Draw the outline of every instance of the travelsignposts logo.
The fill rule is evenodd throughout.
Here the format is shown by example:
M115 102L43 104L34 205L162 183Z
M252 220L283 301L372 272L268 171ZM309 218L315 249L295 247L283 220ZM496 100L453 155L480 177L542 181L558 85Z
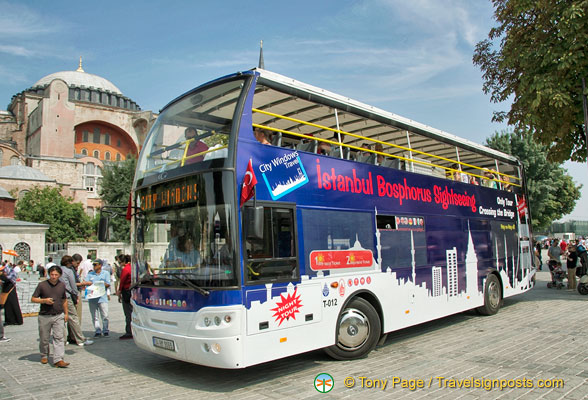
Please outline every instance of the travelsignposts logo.
M322 373L318 375L317 375L314 380L314 386L317 391L321 393L326 393L332 390L334 386L334 380L332 376L326 373Z

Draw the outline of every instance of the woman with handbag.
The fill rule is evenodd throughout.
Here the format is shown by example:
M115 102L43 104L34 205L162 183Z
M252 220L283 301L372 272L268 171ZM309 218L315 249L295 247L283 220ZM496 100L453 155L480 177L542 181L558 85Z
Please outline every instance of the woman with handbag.
M17 295L16 286L17 274L14 270L7 266L0 272L0 274L4 275L6 279L2 281L2 293L1 297L3 302L4 314L4 325L23 325L23 319Z

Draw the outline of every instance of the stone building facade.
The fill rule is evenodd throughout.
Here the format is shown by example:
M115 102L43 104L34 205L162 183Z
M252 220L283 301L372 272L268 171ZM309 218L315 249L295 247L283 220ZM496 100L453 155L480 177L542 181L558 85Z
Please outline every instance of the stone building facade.
M104 166L108 163L123 160L130 156L137 157L149 129L156 119L156 115L150 111L143 111L136 102L125 96L113 83L102 77L85 72L80 62L77 71L62 71L45 76L30 87L13 96L7 110L0 112L0 184L16 197L20 197L33 185L61 187L63 194L82 204L89 215L94 215L101 205L98 192ZM40 172L43 176L38 182L29 178L18 180L13 171L2 174L2 167L23 165ZM10 182L2 178L10 174Z

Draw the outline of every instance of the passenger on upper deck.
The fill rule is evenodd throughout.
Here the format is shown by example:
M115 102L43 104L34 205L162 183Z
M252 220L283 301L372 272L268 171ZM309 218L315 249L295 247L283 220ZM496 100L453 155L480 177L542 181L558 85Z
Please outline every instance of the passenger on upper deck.
M204 159L204 155L193 157L189 157L196 154L204 152L208 150L208 146L198 138L196 129L192 127L188 127L185 131L185 135L186 141L189 141L188 148L186 155L187 158L185 164L191 164L199 162Z
M259 128L255 128L254 131L254 135L256 139L257 140L262 144L270 145L269 136L267 131L263 129Z
M501 179L506 183L502 183L502 189L508 191L508 192L512 192L513 191L513 187L510 183L510 180L508 176L502 176Z
M451 165L451 169L456 170L454 171L447 170L446 172L446 176L447 178L458 182L469 183L469 177L465 174L461 172L461 170L460 166L456 163L455 163Z
M488 187L490 188L497 189L497 183L498 182L494 181L495 177L493 173L489 171L485 171L484 174L487 179L482 180L482 186Z
M317 154L328 155L330 154L331 150L331 144L326 142L319 142L317 149ZM331 139L329 140L337 142L339 141L337 133L334 133Z
M376 159L376 164L381 166L384 161L384 156L380 154L377 154ZM375 151L382 153L383 153L383 147L381 143L376 143L375 146Z

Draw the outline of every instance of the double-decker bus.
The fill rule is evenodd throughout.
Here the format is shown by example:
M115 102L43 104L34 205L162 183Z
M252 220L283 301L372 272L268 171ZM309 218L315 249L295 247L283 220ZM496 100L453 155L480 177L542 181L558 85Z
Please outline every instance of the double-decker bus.
M137 346L157 354L212 367L241 368L321 348L336 359L353 359L367 355L387 333L473 308L490 315L499 311L503 298L527 291L533 286L530 224L522 165L511 156L365 104L260 68L222 77L195 88L169 103L160 113L140 153L132 193L133 299L132 330Z

